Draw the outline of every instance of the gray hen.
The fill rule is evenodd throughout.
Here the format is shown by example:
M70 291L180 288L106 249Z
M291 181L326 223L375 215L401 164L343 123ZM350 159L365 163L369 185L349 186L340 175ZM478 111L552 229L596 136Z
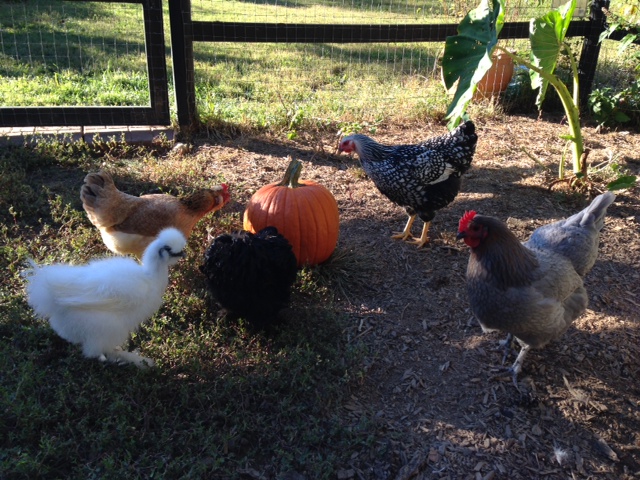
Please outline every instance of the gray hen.
M405 208L409 219L403 231L392 237L405 240L411 237L411 228L417 215L425 222L420 239L415 242L420 248L429 241L428 236L429 225L437 210L446 206L454 200L460 189L462 176L470 167L475 151L477 140L474 123L468 121L447 134L429 139L419 144L392 146L383 145L364 135L358 134L345 137L340 143L339 150L347 153L356 152L364 169L379 190L393 202Z
M615 195L608 192L595 198L589 206L577 214L566 219L538 228L526 243L521 243L504 223L495 218L467 212L460 221L458 238L462 238L471 249L467 272L467 290L473 312L485 331L500 330L516 337L522 348L515 362L511 368L515 382L527 352L532 348L543 348L547 343L560 337L577 318L586 310L588 299L582 277L592 268L597 256L600 232L608 206L614 201Z

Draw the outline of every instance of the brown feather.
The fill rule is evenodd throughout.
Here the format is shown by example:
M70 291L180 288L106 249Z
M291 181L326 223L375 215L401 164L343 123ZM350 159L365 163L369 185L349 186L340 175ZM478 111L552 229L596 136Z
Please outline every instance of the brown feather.
M85 210L90 220L100 231L108 247L117 253L132 253L140 257L146 247L164 228L173 227L179 229L187 239L196 224L205 214L221 209L229 198L226 185L221 185L208 189L202 189L182 198L166 194L151 194L138 197L118 191L109 173L102 171L97 173L91 173L86 176L80 195Z
M481 215L476 215L470 224L482 227L485 237L478 246L472 249L467 271L468 278L492 281L500 288L504 290L510 287L517 287L529 284L533 279L533 272L540 265L534 253L522 245L516 236L501 222L495 218Z

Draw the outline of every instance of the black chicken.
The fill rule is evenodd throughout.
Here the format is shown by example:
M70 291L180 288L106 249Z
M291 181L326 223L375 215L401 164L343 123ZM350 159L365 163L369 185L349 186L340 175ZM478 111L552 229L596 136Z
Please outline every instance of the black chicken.
M201 272L206 276L208 289L221 306L233 315L244 318L260 329L265 327L274 321L278 313L289 301L291 288L297 277L297 260L287 239L279 233L275 227L267 227L255 234L243 230L232 234L224 234L216 237L206 251L204 257L204 263L200 267Z
M429 225L436 211L446 206L454 200L460 189L461 177L470 167L475 151L477 140L474 123L468 121L447 134L429 139L416 145L389 146L380 144L365 135L357 134L345 137L340 143L339 151L349 153L356 152L365 171L379 190L393 202L405 208L409 217L407 224L402 232L391 237L406 240L411 237L411 228L417 215L425 222L420 239L415 242L420 248L429 241L428 234Z

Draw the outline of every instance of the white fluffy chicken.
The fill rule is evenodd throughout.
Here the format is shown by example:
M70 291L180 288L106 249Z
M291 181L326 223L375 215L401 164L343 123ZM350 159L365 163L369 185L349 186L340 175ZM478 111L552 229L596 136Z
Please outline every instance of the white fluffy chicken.
M28 303L39 317L47 318L55 332L70 343L80 344L85 357L115 362L132 363L140 367L152 366L154 362L133 352L122 351L120 347L141 324L148 319L161 307L164 293L168 285L169 267L177 263L184 255L183 250L186 245L185 236L176 228L168 228L161 231L155 240L144 251L141 264L129 257L116 257L94 260L87 264L78 266L65 264L38 265L31 261L31 268L22 273L27 280L26 290Z
M603 227L607 209L615 199L615 194L608 192L595 198L589 206L572 216L536 229L527 242L523 243L498 219L467 211L460 221L458 236L472 249L466 275L467 290L472 310L484 331L500 330L514 336L523 347L511 369L515 384L527 352L532 348L542 348L548 343L559 338L586 309L588 298L582 279L591 269L597 258L600 232Z

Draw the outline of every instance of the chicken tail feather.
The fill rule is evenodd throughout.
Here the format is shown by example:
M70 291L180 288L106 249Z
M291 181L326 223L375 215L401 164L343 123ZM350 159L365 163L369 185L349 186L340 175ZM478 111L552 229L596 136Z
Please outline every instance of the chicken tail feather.
M80 195L82 202L90 205L94 206L98 197L103 197L112 191L117 190L110 174L104 171L102 171L95 173L90 173L85 176L84 183L81 189L81 195Z
M90 173L85 176L84 183L80 191L80 198L91 222L98 227L108 227L119 223L125 218L127 214L122 207L122 198L130 196L118 190L114 183L113 179L109 173L105 171L100 172Z
M608 207L612 204L616 197L612 192L609 191L596 197L588 207L577 215L582 215L580 219L580 225L584 227L590 224L594 224L597 230L600 231L604 224L604 220Z

